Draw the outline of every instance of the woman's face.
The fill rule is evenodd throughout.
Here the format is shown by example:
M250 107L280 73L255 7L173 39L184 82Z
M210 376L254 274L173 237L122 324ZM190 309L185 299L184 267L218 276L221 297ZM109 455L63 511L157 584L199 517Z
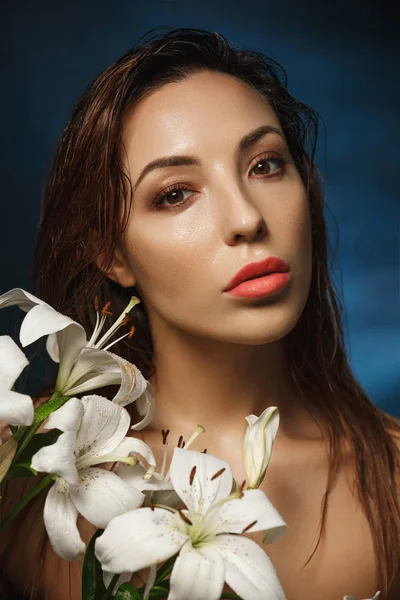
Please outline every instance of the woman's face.
M136 285L148 310L153 336L159 323L188 333L218 340L246 344L262 344L280 339L292 329L298 320L307 299L311 277L311 249L310 216L305 189L291 157L276 115L259 94L245 82L224 73L200 72L181 82L166 85L137 102L126 115L124 126L125 161L134 189L130 218L123 240L125 262L114 277L124 286ZM246 264L263 260L270 256L279 257L289 264L291 276L289 284L279 293L258 300L234 297L223 291L229 281ZM197 163L156 168L139 178L143 169L153 160L190 154ZM275 127L280 133L266 133L239 150L240 140L262 126ZM173 186L181 189L171 193Z

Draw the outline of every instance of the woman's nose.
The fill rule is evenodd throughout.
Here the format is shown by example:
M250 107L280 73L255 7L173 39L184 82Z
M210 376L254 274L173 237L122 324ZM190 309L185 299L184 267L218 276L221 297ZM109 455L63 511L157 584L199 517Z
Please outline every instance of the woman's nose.
M255 202L251 197L248 191L244 191L238 186L231 186L229 190L224 190L224 198L221 204L223 209L221 215L227 241L226 243L235 244L241 241L253 241L261 239L267 233L267 225L263 215Z

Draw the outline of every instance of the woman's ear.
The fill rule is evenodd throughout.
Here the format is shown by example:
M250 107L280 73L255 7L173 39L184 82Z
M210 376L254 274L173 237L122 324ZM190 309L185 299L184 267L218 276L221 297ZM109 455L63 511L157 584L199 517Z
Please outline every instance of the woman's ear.
M104 269L105 253L102 253L97 256L96 263L99 270L103 271L107 277L114 281L123 287L133 287L136 283L136 278L132 272L128 261L121 251L117 249L115 252L113 260L111 264L107 270Z

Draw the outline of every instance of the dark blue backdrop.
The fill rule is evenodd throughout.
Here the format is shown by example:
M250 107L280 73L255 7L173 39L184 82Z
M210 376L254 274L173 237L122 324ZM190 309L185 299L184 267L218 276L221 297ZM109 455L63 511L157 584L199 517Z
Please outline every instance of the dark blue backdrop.
M294 95L318 110L326 123L326 137L321 130L317 162L326 179L328 212L327 216L332 244L337 245L344 295L348 353L356 375L376 403L388 412L400 416L399 198L398 167L400 160L398 45L395 41L399 14L389 2L336 2L321 7L319 2L273 1L234 2L228 0L193 2L188 0L116 1L71 0L67 3L19 1L1 8L3 59L1 105L2 140L1 149L1 293L13 287L31 288L30 274L42 189L56 143L76 99L94 77L130 47L149 29L161 25L210 29L220 32L236 45L262 51L282 64L289 76L289 87ZM0 332L17 335L20 314L14 308L0 312Z

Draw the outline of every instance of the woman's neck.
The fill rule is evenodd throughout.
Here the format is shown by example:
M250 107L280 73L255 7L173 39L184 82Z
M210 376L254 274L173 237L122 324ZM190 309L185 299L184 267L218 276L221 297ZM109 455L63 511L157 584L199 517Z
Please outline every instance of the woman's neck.
M195 337L185 332L162 328L163 332L153 333L155 374L150 380L153 386L156 398L156 412L150 427L153 431L170 428L184 432L193 431L199 423L211 434L221 434L223 430L233 434L243 435L246 426L245 417L250 414L260 415L267 406L278 406L280 413L279 434L281 438L311 438L320 437L320 431L299 395L295 393L284 349L283 340L261 345L250 345L226 343L208 338Z

